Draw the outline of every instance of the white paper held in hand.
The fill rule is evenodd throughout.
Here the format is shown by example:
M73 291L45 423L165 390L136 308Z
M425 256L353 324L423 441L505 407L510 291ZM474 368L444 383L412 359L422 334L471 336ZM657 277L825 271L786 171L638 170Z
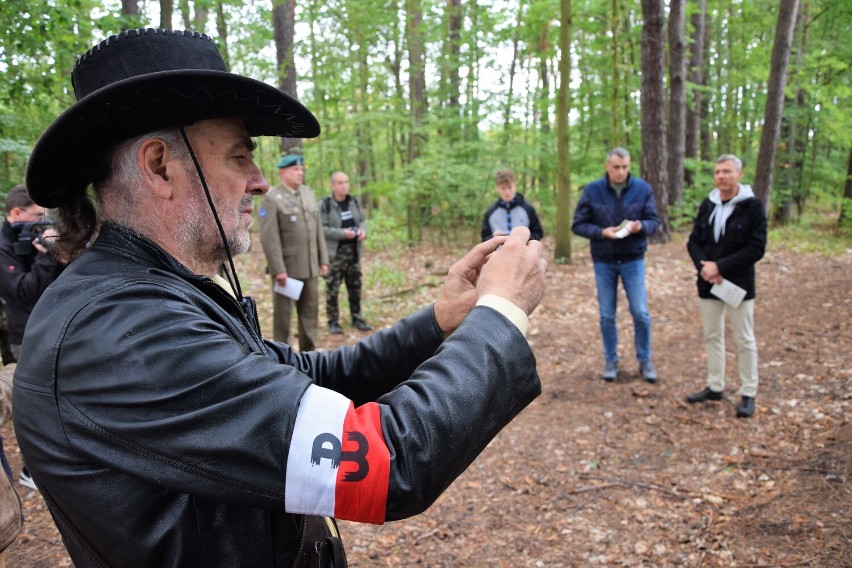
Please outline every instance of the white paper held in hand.
M277 283L275 283L273 288L274 292L295 300L298 300L304 286L304 282L300 280L291 277L287 277L286 285L282 286Z
M619 239L622 239L626 237L630 234L630 231L628 227L624 227L614 232L615 236Z
M617 229L614 234L617 239L623 239L630 235L630 227L629 229L630 221L626 219L619 224Z
M743 300L746 294L746 290L727 280L723 279L721 284L714 284L711 288L710 292L714 295L733 307L735 308L739 306Z

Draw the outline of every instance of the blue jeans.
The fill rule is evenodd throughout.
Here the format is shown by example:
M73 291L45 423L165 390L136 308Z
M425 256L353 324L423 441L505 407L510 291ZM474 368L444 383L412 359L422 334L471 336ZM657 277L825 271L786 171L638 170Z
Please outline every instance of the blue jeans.
M628 301L630 311L633 318L636 355L640 362L651 360L651 324L647 306L644 259L621 263L612 263L594 262L594 268L600 314L600 325L606 361L618 361L618 335L616 325L617 291L618 280L620 276Z

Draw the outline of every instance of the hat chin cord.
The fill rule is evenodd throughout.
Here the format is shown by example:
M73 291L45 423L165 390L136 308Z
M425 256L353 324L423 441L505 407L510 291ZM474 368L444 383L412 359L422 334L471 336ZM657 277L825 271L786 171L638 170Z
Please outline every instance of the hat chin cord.
M183 126L179 126L178 128L181 135L188 150L200 180L209 206L217 226L227 257L230 269L227 273L228 280L237 297L238 302L242 305L243 296L226 236L211 195L208 185L201 169L199 163Z

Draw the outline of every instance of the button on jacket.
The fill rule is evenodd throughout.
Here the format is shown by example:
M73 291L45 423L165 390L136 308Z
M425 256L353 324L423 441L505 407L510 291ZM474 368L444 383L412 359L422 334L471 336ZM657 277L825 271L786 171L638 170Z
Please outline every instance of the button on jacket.
M352 345L320 353L297 353L287 345L260 339L250 298L241 304L207 277L195 276L149 240L106 223L95 243L68 267L37 303L28 332L40 341L25 344L14 378L15 429L20 447L77 566L254 567L290 566L297 546L299 516L286 504L330 490L311 483L311 476L322 469L310 460L298 461L297 436L306 422L324 432L334 431L319 404L307 416L299 411L330 393L359 410L371 408L387 460L381 485L365 489L383 498L349 503L348 519L375 522L404 518L424 511L517 413L541 392L534 355L518 328L492 308L476 306L449 338L443 339L430 306ZM317 462L328 470L330 450L325 433L313 439ZM294 470L307 471L308 481L292 489ZM363 461L355 474L373 473L357 452L346 460ZM350 470L337 485L362 483ZM365 519L363 512L378 505L379 518Z
M269 273L273 276L283 272L296 279L306 279L320 276L320 264L329 264L325 240L320 221L320 214L314 193L309 187L302 185L295 191L280 184L269 191L262 200L259 212L260 237L269 268Z

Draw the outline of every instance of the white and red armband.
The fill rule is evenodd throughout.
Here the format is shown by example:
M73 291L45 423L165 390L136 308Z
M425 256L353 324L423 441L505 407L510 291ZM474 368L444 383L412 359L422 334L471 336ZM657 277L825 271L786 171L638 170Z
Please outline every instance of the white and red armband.
M286 475L285 508L290 513L332 516L339 519L380 524L384 523L389 482L390 455L382 430L379 404L369 403L356 408L351 400L331 390L311 385L301 399L289 450Z

